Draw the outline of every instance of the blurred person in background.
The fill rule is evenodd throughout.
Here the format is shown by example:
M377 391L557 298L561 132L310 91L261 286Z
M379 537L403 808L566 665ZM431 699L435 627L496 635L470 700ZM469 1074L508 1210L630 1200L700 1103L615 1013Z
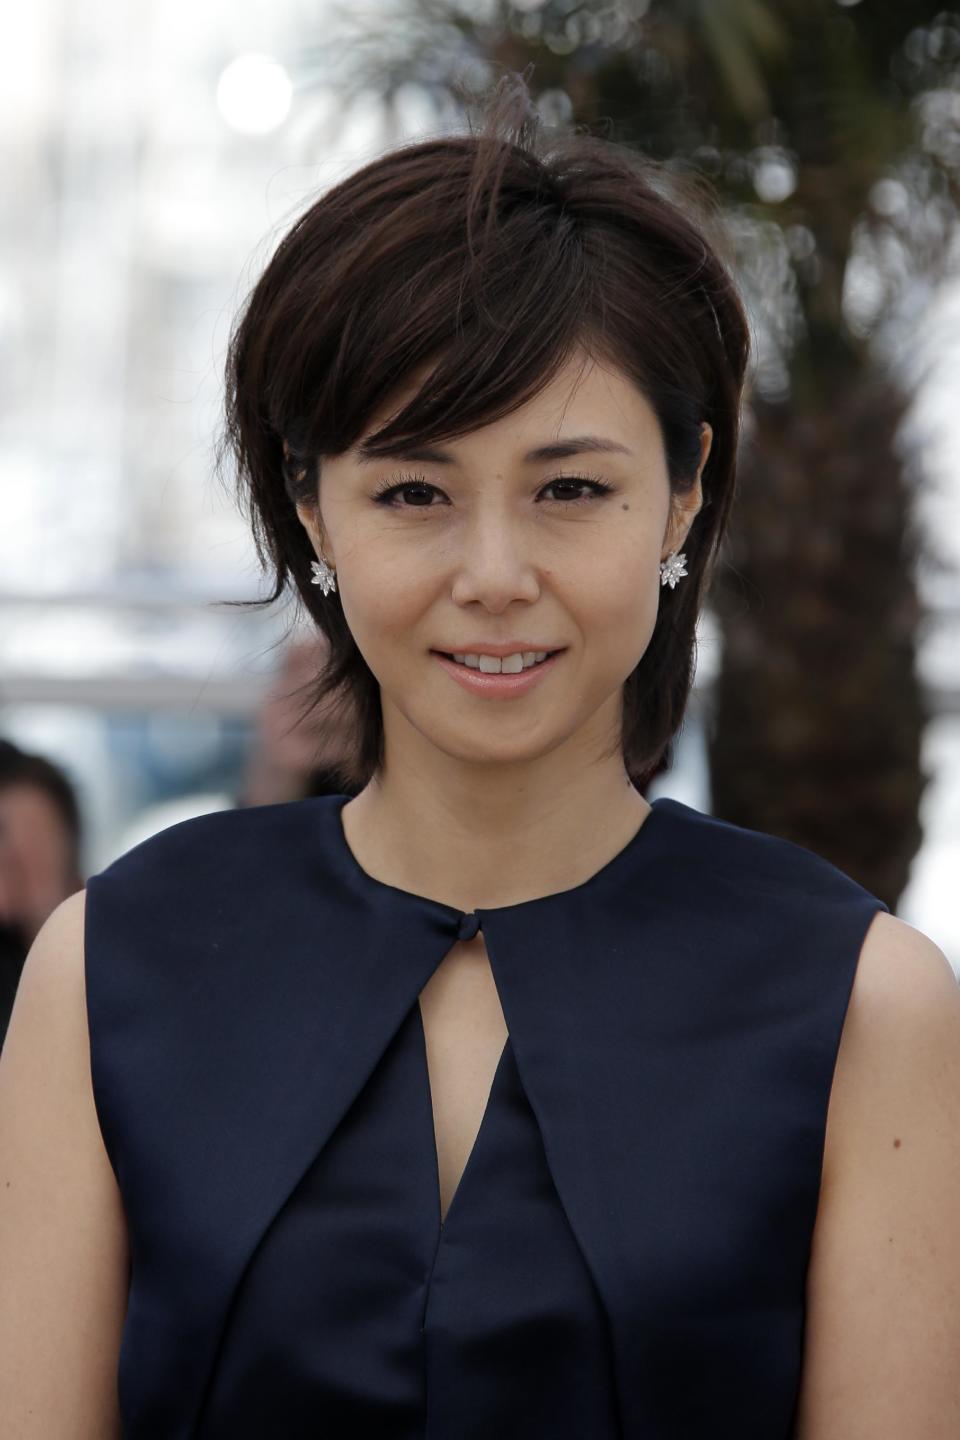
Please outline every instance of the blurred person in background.
M41 926L60 902L83 887L80 869L81 819L76 793L65 773L49 759L25 751L9 740L0 739L0 1045L5 1034L23 963Z
M304 715L303 691L313 683L330 650L324 637L317 635L299 639L287 646L278 672L269 685L256 715L254 741L237 801L238 806L256 806L336 793L349 789L350 756L355 740L355 727L346 721L342 710L326 706L312 708Z

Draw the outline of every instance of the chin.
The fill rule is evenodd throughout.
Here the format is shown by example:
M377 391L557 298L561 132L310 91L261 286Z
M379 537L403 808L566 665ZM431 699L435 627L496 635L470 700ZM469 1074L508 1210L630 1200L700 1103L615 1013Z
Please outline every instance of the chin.
M529 765L537 762L559 743L531 736L529 722L522 734L497 736L495 726L488 720L473 737L465 733L462 724L445 733L420 731L424 738L439 752L450 759L473 765Z

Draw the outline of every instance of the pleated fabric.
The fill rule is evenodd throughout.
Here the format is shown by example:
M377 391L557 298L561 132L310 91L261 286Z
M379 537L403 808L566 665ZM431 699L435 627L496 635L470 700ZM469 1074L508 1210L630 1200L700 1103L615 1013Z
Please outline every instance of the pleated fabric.
M828 1103L842 1028L862 943L881 901L815 853L661 797L627 846L585 883L549 897L468 913L367 876L347 846L340 815L348 795L320 795L303 801L222 812L177 823L133 848L87 882L86 981L94 1094L105 1145L123 1197L131 1243L131 1286L117 1378L128 1440L291 1440L363 1436L413 1440L791 1440L801 1375L806 1277L821 1180ZM443 1225L420 993L455 941L482 931L509 1032L474 1146Z

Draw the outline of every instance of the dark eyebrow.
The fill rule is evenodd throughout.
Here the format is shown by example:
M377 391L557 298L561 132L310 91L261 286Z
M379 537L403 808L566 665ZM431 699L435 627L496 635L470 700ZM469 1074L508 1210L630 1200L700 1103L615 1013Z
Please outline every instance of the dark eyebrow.
M527 452L523 458L524 463L535 463L564 458L584 452L615 452L629 455L633 453L620 443L599 436L581 435L537 447ZM447 452L431 447L405 447L390 451L386 454L373 455L362 441L356 448L360 463L372 463L388 459L441 464L456 464L455 457Z

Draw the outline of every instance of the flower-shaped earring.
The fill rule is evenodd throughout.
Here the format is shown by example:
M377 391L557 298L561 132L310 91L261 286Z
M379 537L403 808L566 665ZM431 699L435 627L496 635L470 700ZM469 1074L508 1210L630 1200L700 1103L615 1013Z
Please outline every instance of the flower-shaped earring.
M675 588L680 577L688 573L685 567L686 557L684 553L670 552L666 561L661 562L660 569L661 586L669 585L671 589Z
M336 589L335 571L321 558L310 563L314 573L311 583L321 585L323 595L325 596Z

